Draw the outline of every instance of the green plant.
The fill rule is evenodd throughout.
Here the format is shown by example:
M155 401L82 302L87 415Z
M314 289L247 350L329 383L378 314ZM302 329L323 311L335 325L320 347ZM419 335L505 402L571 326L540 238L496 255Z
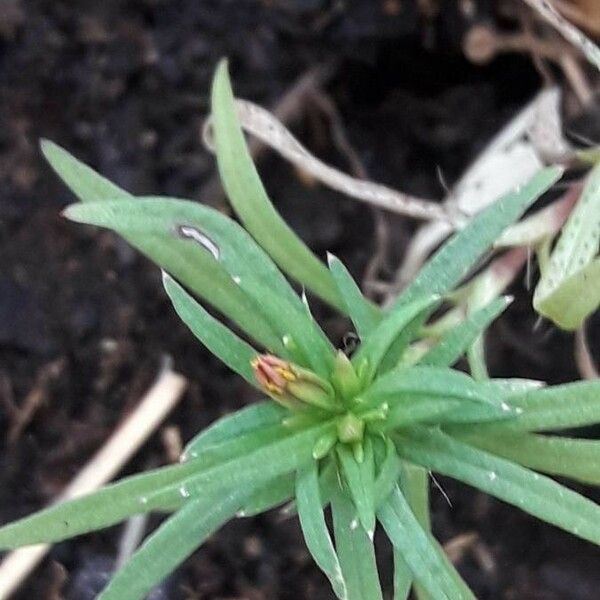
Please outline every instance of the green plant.
M234 516L250 516L288 502L297 511L308 549L340 599L373 600L382 598L372 536L378 522L395 548L394 598L406 598L413 583L420 598L453 599L474 597L429 531L428 471L437 471L485 491L579 537L600 545L600 506L536 471L600 485L600 442L547 435L545 431L578 427L600 422L600 383L589 381L547 388L528 380L474 378L451 367L509 303L504 297L495 299L444 330L427 349L414 354L414 343L431 334L425 323L503 231L561 176L561 168L542 169L525 187L498 200L453 236L432 258L394 304L385 311L367 301L340 260L330 255L327 269L290 230L271 205L252 162L233 109L233 97L224 63L215 76L212 100L214 134L219 169L227 194L245 229L213 209L180 199L132 197L50 142L43 142L44 155L81 201L64 211L71 220L111 228L161 266L166 291L180 317L211 352L270 398L221 419L190 441L179 464L129 477L88 496L53 506L0 529L0 548L8 549L40 542L54 542L113 524L137 513L156 511L172 514L143 544L100 595L103 600L142 598L216 530ZM351 358L335 350L310 313L306 300L297 295L274 263L293 278L351 318L361 343ZM201 306L204 301L241 329L244 340ZM333 519L333 537L327 526L324 512L330 508Z

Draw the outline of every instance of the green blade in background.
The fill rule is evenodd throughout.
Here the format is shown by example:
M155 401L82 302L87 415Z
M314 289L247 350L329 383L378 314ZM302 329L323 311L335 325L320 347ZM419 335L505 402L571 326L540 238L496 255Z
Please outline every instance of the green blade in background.
M387 498L392 492L399 480L401 471L401 461L397 453L394 445L390 439L386 437L386 453L378 472L375 482L375 508L377 509Z
M406 461L401 461L401 473L400 488L419 524L426 532L431 533L431 519L430 498L429 481L430 475L427 470L419 466ZM429 595L419 583L414 583L416 600L430 600ZM400 552L396 548L394 552Z
M212 90L212 113L216 153L219 171L225 190L234 209L247 230L283 270L340 311L345 312L345 306L327 268L308 248L283 220L274 207L267 195L249 152L236 113L233 95L225 61L221 61L217 67Z
M561 476L584 483L600 486L600 440L582 439L524 433L488 433L481 435L476 432L453 436L473 446L538 471Z
M505 298L496 298L484 307L473 312L465 317L464 321L454 327L444 334L437 344L420 359L418 364L436 366L451 366L459 360L477 338L509 305L511 299Z
M338 486L331 498L335 543L340 563L347 588L347 600L383 600L379 579L373 542L369 538L364 529L360 527L356 515L356 510L350 499L340 490Z
M518 465L458 441L440 431L416 428L397 438L397 449L401 456L424 467L456 479L482 490L578 537L600 545L600 506L586 498L548 478Z
M358 516L358 520L370 539L373 539L375 528L375 481L373 447L368 436L364 441L364 459L359 463L356 459L354 454L346 444L339 444L336 449L342 467L342 471L347 488L354 503Z
M367 365L369 375L365 377L368 381L375 376L387 352L408 325L424 311L435 303L438 298L430 294L416 299L400 307L389 314L385 314L377 325L363 341L352 358L353 365L358 369L364 361Z
M420 525L400 490L397 486L395 491L378 512L378 517L394 547L399 551L415 578L427 593L436 600L475 600L475 596L466 590L464 586L459 586L447 560L443 558L437 547L432 543L429 535Z
M580 427L600 423L600 381L596 380L576 382L511 394L507 399L517 413L513 418L505 420L478 426L478 432L482 434L489 432L516 432L553 430ZM460 431L465 428L456 428Z
M134 198L134 196L116 185L77 159L64 149L50 140L41 139L40 146L42 153L53 169L77 197L83 202L95 202L120 199L127 200Z
M315 562L329 580L336 595L340 600L344 600L347 596L346 583L344 579L339 561L325 521L320 494L318 469L316 461L312 461L298 471L296 479L296 505L304 538L308 548Z
M578 270L562 279L559 285L546 295L539 294L534 297L534 307L542 315L552 320L563 329L574 330L580 327L585 319L600 306L600 257L592 260Z
M401 552L395 548L393 548L393 558L394 566L393 583L394 591L393 600L406 600L408 599L413 582L412 574L403 557Z

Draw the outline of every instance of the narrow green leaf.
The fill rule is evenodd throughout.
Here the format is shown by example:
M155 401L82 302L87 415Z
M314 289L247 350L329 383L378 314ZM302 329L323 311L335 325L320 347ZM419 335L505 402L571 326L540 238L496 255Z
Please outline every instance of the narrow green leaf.
M427 470L406 461L401 461L401 477L400 488L418 522L426 532L431 532L431 527L430 494L429 491L429 474ZM415 582L415 593L417 600L429 600L430 597L423 587L417 582Z
M432 349L420 359L419 364L435 366L451 366L459 360L469 347L506 308L511 301L508 297L495 299L484 307L470 314L458 325L449 330Z
M188 284L174 269L183 269L177 260L163 265L165 255L175 252L182 255L180 262L203 260L223 268L228 278L228 284L238 288L237 292L246 296L246 304L255 314L240 314L236 322L247 331L255 320L266 319L271 336L256 338L269 348L285 354L287 350L282 347L282 337L289 334L302 350L302 355L292 357L298 362L308 359L312 368L323 375L328 374L327 367L332 365L334 353L330 343L313 319L308 315L302 302L267 255L242 228L233 221L215 210L190 201L166 198L145 197L129 201L108 202L71 206L64 212L68 217L77 221L113 229L127 239L132 238L138 246L153 240L148 255L184 284Z
M550 479L518 465L460 442L439 431L415 428L399 437L397 447L400 455L422 466L467 483L516 506L520 509L586 540L600 545L600 506Z
M125 239L135 247L173 275L195 293L202 297L233 321L247 323L249 334L256 339L260 339L264 345L274 351L281 349L280 341L273 333L267 322L257 314L258 310L224 270L208 254L192 244L177 240L176 248L155 248L156 243L161 241L150 237L140 240L124 235ZM88 203L106 202L113 204L118 200L129 204L135 197L115 185L57 145L44 139L41 144L42 151L53 168L81 201Z
M122 220L123 209L118 202L105 201L101 203L90 203L83 205L72 205L66 209L65 214L68 218L81 222L91 222L98 221L99 225L112 228L120 234L130 243L198 296L206 301L227 317L238 324L245 332L272 352L281 353L285 352L281 339L273 329L257 304L251 299L214 258L212 254L190 238L183 238L162 223L156 224L162 228L162 233L152 234L148 231L124 230ZM132 226L136 225L140 227L143 222L134 218ZM127 201L127 206L132 207L131 202Z
M424 295L436 294L443 297L464 278L482 256L491 246L504 229L517 220L531 204L553 185L562 176L564 169L560 167L550 167L541 170L525 185L501 198L472 218L469 223L440 248L421 270L415 279L398 298L393 306L393 310Z
M582 381L533 390L519 394L512 394L507 400L517 413L514 418L482 425L477 428L480 433L494 432L541 431L580 427L600 423L600 381Z
M198 458L179 465L167 467L125 479L87 496L52 506L30 516L0 528L0 549L8 549L41 542L55 542L114 524L132 515L157 510L174 510L191 498L212 494L216 491L239 486L257 485L291 471L311 459L311 450L316 440L332 427L330 422L295 431L273 426L252 432L206 448Z
M129 193L108 180L77 159L64 149L50 140L42 139L40 145L42 152L54 170L75 195L83 202L95 202L119 199L129 200L134 197Z
M337 465L335 460L330 457L326 457L321 463L321 467L319 475L319 486L321 502L321 506L324 510L330 504L332 496L336 493L340 485ZM287 517L297 515L296 501L292 500L282 511Z
M312 448L318 439L336 425L331 421L306 427L296 431L285 432L285 427L280 429L276 426L253 432L219 445L208 447L196 460L191 460L185 465L204 462L204 457L218 456L221 461L184 480L182 485L188 497L193 498L203 494L207 488L217 487L227 489L249 485L256 486L295 470L312 460Z
M240 436L255 430L274 425L280 425L290 412L270 399L249 406L219 419L214 423L194 437L186 446L182 455L183 461L198 457L203 451L210 447Z
M339 291L341 297L346 305L347 311L362 341L373 331L380 319L380 312L377 307L367 300L362 293L359 287L346 267L338 258L331 254L328 254L328 262L331 273Z
M267 195L249 152L236 114L233 94L225 60L217 67L212 90L212 113L216 153L219 171L225 190L234 209L248 231L284 271L342 312L345 308L330 273L323 264L308 248L283 220L274 207Z
M128 562L116 573L102 593L98 596L98 600L143 600L152 589L188 557L211 535L232 517L249 493L248 489L239 489L209 500L205 498L190 502L160 526L153 534L149 536Z
M393 494L378 512L378 518L395 548L399 551L415 578L431 597L437 600L447 600L476 599L473 594L466 595L464 589L456 585L455 577L448 568L448 563L440 555L438 548L432 543L428 534L421 526L411 510L407 501L397 487Z
M401 489L403 494L407 500L410 507L422 528L427 531L431 531L430 493L429 495L429 474L427 470L419 466L406 461L401 461Z
M492 423L511 418L511 414L500 410L495 406L453 399L435 398L416 395L407 395L396 399L392 402L383 402L390 407L385 421L369 424L373 431L391 431L396 429L405 428L415 424L442 424L450 427L468 424Z
M317 463L312 461L298 471L296 479L296 503L301 526L307 546L315 562L328 578L337 597L342 600L347 597L346 585L338 559L324 517L319 487L319 479Z
M289 501L294 497L295 483L295 477L291 474L286 474L269 481L267 484L253 492L237 514L238 517L251 517L263 513Z
M253 428L249 428L236 436L226 437L218 441L214 440L210 443L196 444L190 453L186 451L186 461L192 460L202 464L216 464L239 455L243 455L249 452L273 442L286 439L294 431L280 423Z
M333 456L326 459L322 465L319 475L319 483L320 495L322 503L322 507L325 508L331 501L333 495L340 486L338 469L335 458Z
M394 570L393 579L394 593L393 600L407 600L409 596L411 587L413 583L413 578L410 570L403 557L402 553L394 547L393 552Z
M331 500L333 519L335 543L343 575L346 582L348 600L384 600L379 580L373 542L369 538L363 528L359 526L356 516L356 509L348 497L338 487Z
M375 527L375 486L374 461L372 444L369 438L364 439L364 460L359 464L350 448L343 444L338 445L337 450L346 484L356 508L359 521L371 540L373 539Z
M529 468L554 475L563 476L584 483L600 486L600 441L524 433L501 433L480 435L475 432L471 434L462 434L455 437L471 445Z
M223 361L227 366L240 375L252 385L259 387L257 383L250 363L257 353L255 349L236 335L228 328L212 316L198 303L176 282L167 274L163 272L163 285L177 313L183 322L189 327L192 332L209 350L213 354Z
M437 298L430 295L418 299L385 316L363 341L352 358L352 363L358 369L361 364L366 362L368 369L367 380L374 377L381 363L389 349L402 331L422 312L436 302Z
M500 401L509 401L516 396L521 396L525 393L543 388L546 384L542 381L522 378L492 378L478 383L490 393L496 397Z
M483 336L479 335L467 350L467 359L471 376L477 381L488 380L489 375L485 358L485 352Z
M430 398L453 399L490 405L497 409L498 414L510 413L510 408L506 403L502 405L490 391L464 373L443 367L425 366L415 366L406 368L402 367L389 372L377 379L361 396L361 402L366 406L385 400L392 406L405 395L422 396Z
M13 549L21 546L45 542L55 542L109 526L134 515L164 508L164 496L161 500L150 497L155 491L175 490L171 497L171 501L177 500L177 487L188 477L198 470L197 465L186 464L166 467L126 478L114 484L105 487L94 493L62 503L56 504L0 528L0 549Z
M401 461L396 451L395 447L389 438L386 438L386 453L378 472L375 483L375 504L376 510L386 500L397 484L400 477L401 469Z

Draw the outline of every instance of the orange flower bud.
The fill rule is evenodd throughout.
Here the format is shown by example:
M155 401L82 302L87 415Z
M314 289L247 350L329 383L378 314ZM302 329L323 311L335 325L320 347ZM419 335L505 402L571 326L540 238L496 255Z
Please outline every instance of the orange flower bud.
M288 362L270 354L260 354L251 363L257 381L262 389L273 399L284 406L293 410L298 410L312 406L328 410L335 410L340 407L336 400L334 391L331 385L313 372Z

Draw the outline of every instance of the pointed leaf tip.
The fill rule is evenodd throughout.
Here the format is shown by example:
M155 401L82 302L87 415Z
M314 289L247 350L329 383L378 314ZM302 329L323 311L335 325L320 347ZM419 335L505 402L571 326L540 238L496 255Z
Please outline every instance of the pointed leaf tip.
M168 274L165 270L161 269L161 274L163 286L166 288L174 282L173 278Z

